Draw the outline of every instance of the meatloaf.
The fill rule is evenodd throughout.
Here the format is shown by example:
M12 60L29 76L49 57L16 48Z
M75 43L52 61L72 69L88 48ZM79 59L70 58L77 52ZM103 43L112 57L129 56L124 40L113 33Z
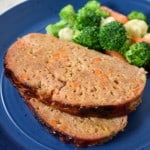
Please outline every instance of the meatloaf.
M95 117L90 117L84 118L76 116L71 115L60 111L50 106L48 106L41 102L37 99L33 98L30 98L23 93L21 93L25 100L29 106L41 123L45 125L51 133L57 136L62 141L66 143L74 144L75 146L79 147L94 146L92 145L102 144L113 138L118 132L123 131L127 124L127 116L118 117L110 119L99 118Z
M4 59L5 67L5 72L7 76L13 83L17 87L22 87L29 97L35 98L48 105L65 112L76 115L85 116L92 116L111 117L125 115L135 109L141 103L140 98L146 83L146 77L144 69L131 65L118 59L87 48L74 43L58 39L52 35L36 33L32 33L18 39L15 43L11 45L6 54Z

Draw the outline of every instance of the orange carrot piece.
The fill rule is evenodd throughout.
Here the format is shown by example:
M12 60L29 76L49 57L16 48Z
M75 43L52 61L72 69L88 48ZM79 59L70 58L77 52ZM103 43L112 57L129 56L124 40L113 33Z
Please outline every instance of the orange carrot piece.
M150 39L138 37L134 37L133 39L132 37L133 42L145 42L150 43Z
M119 53L115 51L110 50L112 51L108 50L106 50L105 53L110 56L115 57L125 62L127 62L127 61L124 57L124 56Z
M93 58L92 61L94 63L100 62L102 60L99 58Z
M50 124L52 124L54 126L58 125L57 124L57 120L53 119L51 121L50 119Z
M128 21L128 20L127 16L124 15L109 8L105 6L101 6L101 9L104 10L108 11L110 13L110 17L111 15L115 20L124 24Z
M53 56L55 58L59 58L60 56L60 54L58 53L54 53Z
M79 82L74 81L73 84L74 88L77 88L79 84L77 83Z
M23 74L19 77L23 80L27 80L29 77L29 75L25 74Z
M96 76L100 75L103 79L107 79L106 73L105 75L103 72L100 71L102 70L96 69L95 68L94 73Z
M109 8L110 7L104 6L99 7L103 10L110 12L113 10Z
M94 72L95 75L100 75L101 73L102 72L98 69L95 69Z
M126 16L116 12L111 12L111 16L115 18L115 20L118 20L116 21L123 23L121 24L125 24L128 20L128 18Z

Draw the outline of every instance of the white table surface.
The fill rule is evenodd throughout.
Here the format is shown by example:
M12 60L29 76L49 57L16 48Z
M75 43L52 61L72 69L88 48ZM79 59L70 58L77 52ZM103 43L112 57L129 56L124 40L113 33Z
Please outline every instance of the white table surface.
M23 2L26 0L0 0L0 14L4 13L4 12L18 4Z

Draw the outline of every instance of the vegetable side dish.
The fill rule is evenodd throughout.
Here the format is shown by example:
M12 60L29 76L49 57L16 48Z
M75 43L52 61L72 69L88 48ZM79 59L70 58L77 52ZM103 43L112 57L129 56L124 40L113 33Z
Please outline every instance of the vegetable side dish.
M147 17L144 13L137 11L133 10L126 16L111 9L105 6L101 6L99 2L95 0L91 0L93 1L88 1L85 5L76 12L75 11L73 6L69 4L62 8L59 13L60 19L61 20L54 24L49 24L46 28L46 32L55 36L61 39L63 39L77 43L87 47L91 49L94 49L102 52L106 52L108 50L115 51L123 55L129 63L135 65L139 67L145 67L145 68L149 65L150 61L150 31L149 26L147 21Z

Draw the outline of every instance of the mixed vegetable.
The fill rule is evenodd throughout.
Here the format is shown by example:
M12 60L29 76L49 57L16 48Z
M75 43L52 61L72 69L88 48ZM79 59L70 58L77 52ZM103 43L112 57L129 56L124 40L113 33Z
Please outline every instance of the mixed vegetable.
M135 65L139 67L145 67L150 64L150 27L148 26L147 19L146 15L144 13L137 11L132 11L126 16L111 9L105 6L101 6L101 4L96 0L90 0L81 8L75 13L74 7L70 4L61 9L59 14L60 18L60 21L54 24L49 24L46 28L46 32L55 36L61 39L63 39L77 43L87 47L93 49L103 52L107 51L107 50L111 51L115 51L123 55L129 63Z

